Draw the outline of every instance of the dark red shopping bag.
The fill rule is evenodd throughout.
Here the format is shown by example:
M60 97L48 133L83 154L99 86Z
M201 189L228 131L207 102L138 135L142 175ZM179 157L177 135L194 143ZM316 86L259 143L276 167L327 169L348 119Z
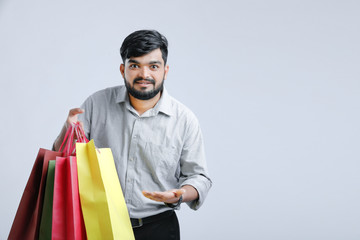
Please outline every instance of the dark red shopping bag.
M37 240L39 233L39 228L42 211L43 202L47 172L49 160L55 160L56 156L60 156L63 154L60 152L56 152L44 149L40 149L37 156L27 183L25 188L16 214L7 240Z

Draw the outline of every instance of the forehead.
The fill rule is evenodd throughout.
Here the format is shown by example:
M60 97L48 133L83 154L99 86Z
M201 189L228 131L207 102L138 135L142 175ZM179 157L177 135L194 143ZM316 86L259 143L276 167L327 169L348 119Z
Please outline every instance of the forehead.
M164 64L164 61L162 57L162 53L160 49L161 48L158 48L144 55L137 57L131 57L127 59L126 60L125 64L126 63L136 62L142 64L147 64L157 62L161 64Z

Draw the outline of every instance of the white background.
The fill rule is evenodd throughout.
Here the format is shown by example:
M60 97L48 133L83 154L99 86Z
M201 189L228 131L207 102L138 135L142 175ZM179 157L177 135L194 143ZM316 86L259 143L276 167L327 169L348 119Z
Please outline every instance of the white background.
M214 184L203 207L195 213L184 204L179 213L182 239L307 240L347 240L360 239L360 126L360 32L360 1L308 0L281 1L201 0L108 1L82 0L73 1L23 0L14 1L2 0L0 4L0 39L1 169L0 240L7 237L25 185L39 148L50 148L66 117L69 109L80 105L87 96L98 90L123 83L118 68L121 62L119 48L124 38L133 31L141 29L156 29L168 37L170 72L165 84L172 95L192 109L199 118L205 139L209 168Z

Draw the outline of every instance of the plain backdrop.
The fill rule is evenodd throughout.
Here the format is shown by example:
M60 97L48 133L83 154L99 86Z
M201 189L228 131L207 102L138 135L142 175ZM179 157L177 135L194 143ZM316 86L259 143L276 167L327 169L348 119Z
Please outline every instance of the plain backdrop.
M199 211L192 211L184 204L178 214L181 224L182 239L299 240L360 240L360 126L360 31L360 2L355 0L300 0L286 1L198 0L146 1L94 0L56 1L40 0L24 1L0 0L0 39L1 169L0 239L6 240L24 188L39 148L50 148L65 120L69 109L80 106L87 96L98 90L124 83L118 69L121 62L119 48L124 38L133 31L141 29L156 29L168 37L170 70L166 83L169 93L192 109L199 119L205 139L208 166L214 184L205 203Z

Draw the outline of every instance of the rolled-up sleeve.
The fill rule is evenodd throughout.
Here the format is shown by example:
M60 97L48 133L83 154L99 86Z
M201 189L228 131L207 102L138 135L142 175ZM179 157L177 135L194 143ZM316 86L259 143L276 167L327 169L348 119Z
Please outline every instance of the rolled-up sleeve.
M180 174L180 186L189 185L194 187L197 191L199 195L198 199L187 203L191 209L196 210L203 204L206 197L212 185L212 182L209 176L206 161L205 155L204 144L202 134L199 123L195 117L188 122L186 127L185 138L180 160L181 173Z

